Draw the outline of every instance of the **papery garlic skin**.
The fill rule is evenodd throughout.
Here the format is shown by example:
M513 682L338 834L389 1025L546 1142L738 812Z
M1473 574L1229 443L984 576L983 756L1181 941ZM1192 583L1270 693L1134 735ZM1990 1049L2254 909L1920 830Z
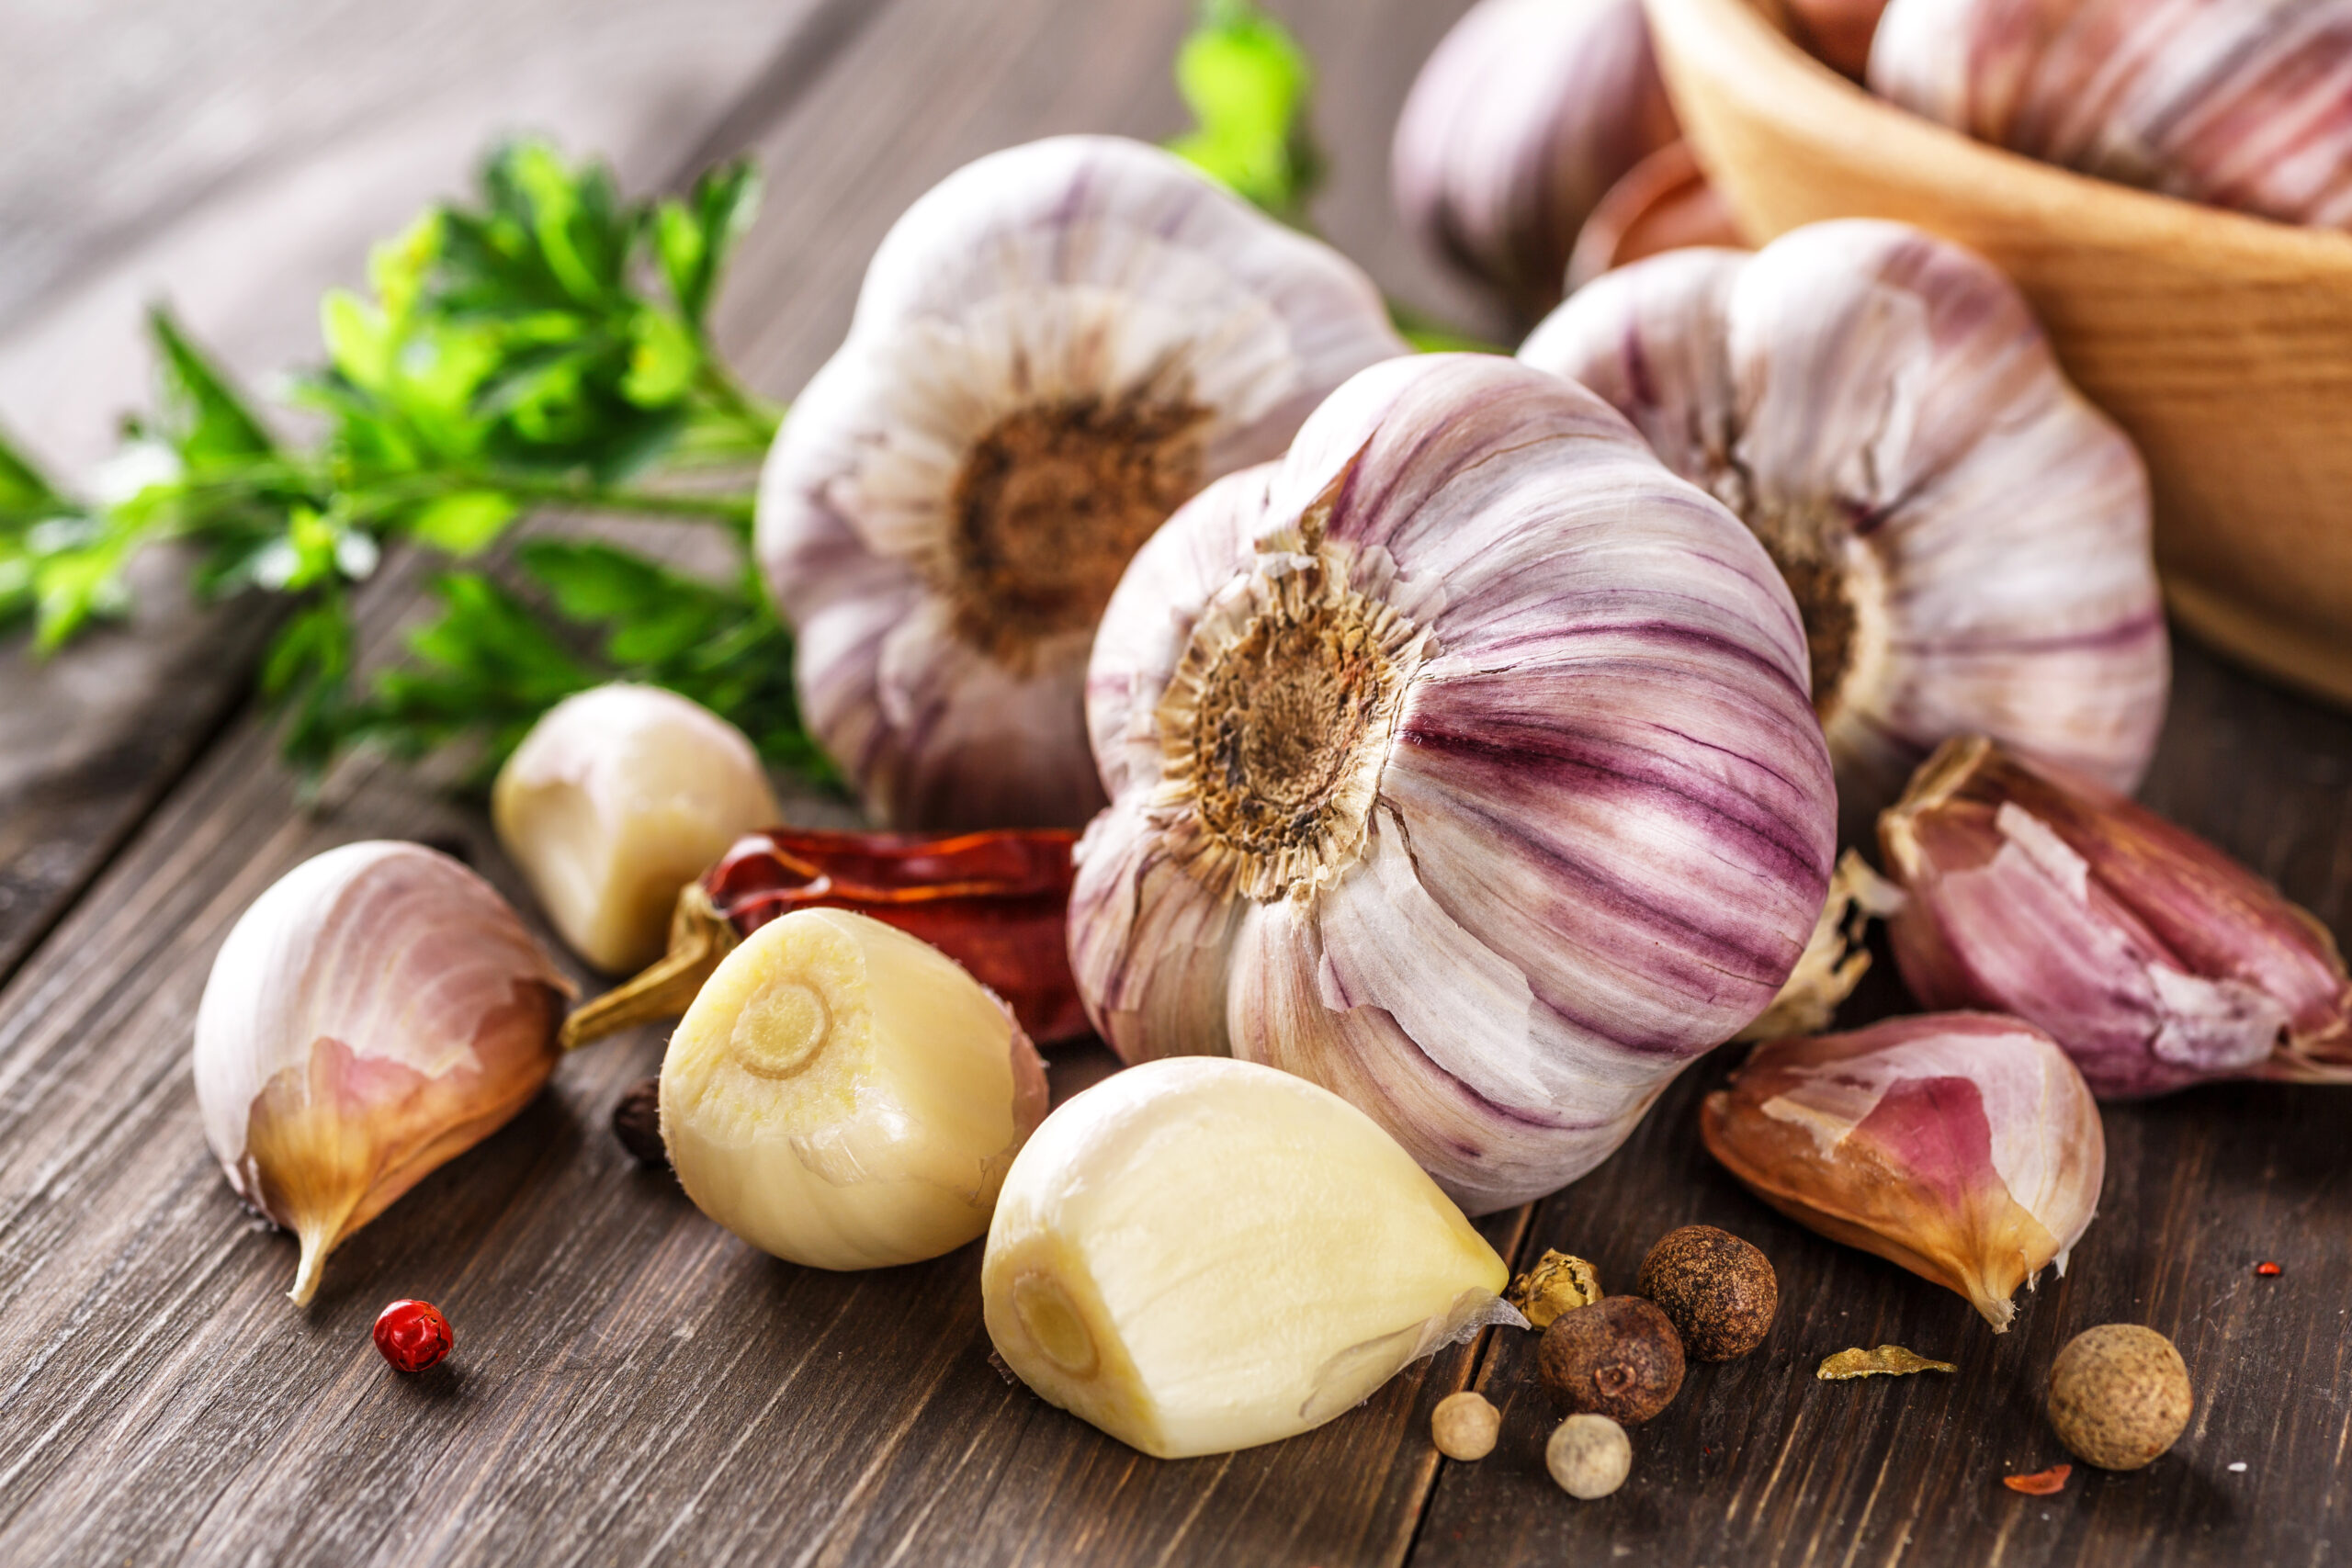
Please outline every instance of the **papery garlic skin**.
M1894 1019L1851 1033L1769 1042L1755 1048L1726 1088L1709 1096L1702 1110L1702 1134L1712 1155L1767 1203L1828 1237L1873 1253L1967 1297L1997 1334L2013 1321L2015 1291L2053 1262L2060 1271L2094 1215L2104 1172L2104 1131L2087 1085L2052 1040L2026 1022L1987 1014L1952 1013Z
M541 908L568 945L592 966L607 973L633 972L662 956L678 893L746 833L781 819L758 753L740 730L696 703L662 688L614 682L566 698L540 718L496 776L491 810L501 845L528 880Z
M802 909L761 926L724 958L681 1021L663 1058L660 1097L662 1135L681 1186L706 1214L754 1247L797 1264L842 1270L893 1266L939 1256L984 1234L1007 1168L1048 1106L1043 1061L1003 1004L939 950L878 921L841 909Z
M1406 351L1372 282L1332 249L1263 217L1170 154L1118 138L1069 136L1019 146L970 164L919 200L894 226L871 264L847 342L793 403L763 475L756 547L766 579L797 631L798 684L809 725L885 824L917 829L1080 826L1103 802L1086 748L1080 687L1098 614L1132 551L1182 502L1217 476L1278 454L1322 397L1359 368Z
M1993 1007L2030 1021L2056 1038L2102 1100L2154 1095L2211 1078L2249 1077L2312 1082L2352 1082L2352 986L2332 935L2317 919L2211 844L2099 785L2032 767L1982 738L1962 738L1939 750L1881 824L1882 853L1906 895L1888 931L1906 986L1928 1007Z
M1898 223L1846 220L1795 230L1755 254L1695 249L1652 258L1599 279L1551 315L1521 349L1521 360L1584 383L1626 414L1674 471L1709 490L1754 528L1786 574L1807 620L1815 699L1837 768L1843 838L1862 842L1922 757L1953 733L1988 733L2023 752L2129 789L2145 771L2162 721L2169 681L2168 647L2150 546L2151 503L2143 465L2126 436L2070 386L2016 288L1973 254Z
M193 1063L206 1138L236 1192L273 1222L298 1234L303 1249L291 1299L307 1305L331 1250L429 1173L502 1126L540 1090L558 1057L554 1040L571 987L493 888L454 859L416 844L379 841L349 844L306 861L272 886L240 917L215 959L197 1015Z
M1365 371L1317 412L1283 462L1222 480L1139 552L1107 611L1088 676L1089 716L1111 807L1081 840L1070 909L1071 967L1096 1028L1125 1059L1227 1054L1299 1072L1369 1112L1474 1214L1547 1193L1605 1158L1679 1068L1760 1013L1799 958L1824 897L1832 855L1834 801L1793 604L1762 548L1720 505L1666 472L1622 420L1584 389L1496 356L1425 355Z
M2300 225L2352 229L2352 0L1893 0L1871 46L1867 76L1872 90L1916 113L2008 150L2106 179Z
M1558 302L1569 257L1586 219L1615 183L1644 158L1680 134L1657 64L1640 0L1482 0L1457 22L1420 71L1400 114L1392 152L1393 198L1408 228L1468 272L1490 281L1531 317Z
M1498 1298L1509 1276L1503 1260L1393 1139L1338 1096L1289 1075L1236 1061L1196 1058L1154 1062L1113 1076L1056 1110L1012 1164L990 1225L981 1276L986 1324L1000 1356L1035 1392L1133 1447L1161 1459L1225 1452L1303 1433L1359 1404L1406 1365L1491 1323L1525 1323Z

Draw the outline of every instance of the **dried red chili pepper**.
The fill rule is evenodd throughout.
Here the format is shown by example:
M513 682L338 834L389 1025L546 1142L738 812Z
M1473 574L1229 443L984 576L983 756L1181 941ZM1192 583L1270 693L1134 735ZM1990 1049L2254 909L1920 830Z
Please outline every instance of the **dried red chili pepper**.
M2007 1475L2003 1478L2004 1484L2013 1491L2032 1495L2051 1495L2062 1491L2071 1474L2072 1464L2061 1463L2041 1472L2030 1474Z
M1090 1031L1069 966L1065 927L1076 834L1062 830L1023 829L931 836L776 829L744 837L698 882L683 890L673 921L669 954L647 971L571 1014L562 1043L573 1046L629 1025L682 1012L722 958L746 935L784 914L805 908L841 908L878 919L942 949L1007 1001L1030 1036L1041 1043L1080 1037Z

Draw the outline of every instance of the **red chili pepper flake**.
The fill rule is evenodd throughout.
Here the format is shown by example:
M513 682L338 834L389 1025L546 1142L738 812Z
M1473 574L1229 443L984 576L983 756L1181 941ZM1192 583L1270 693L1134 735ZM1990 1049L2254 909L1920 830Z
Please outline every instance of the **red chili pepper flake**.
M394 1369L404 1373L422 1372L441 1361L453 1347L453 1335L447 1320L435 1306L421 1301L403 1299L391 1302L377 1318L372 1334L377 1348Z
M2071 1464L2060 1463L2041 1472L2030 1474L2007 1475L2003 1478L2004 1484L2013 1491L2032 1495L2051 1495L2062 1491L2070 1476L2072 1468Z
M2263 1277L2275 1277L2282 1274L2282 1267L2278 1262L2266 1260L2257 1263L2255 1269L2256 1275Z

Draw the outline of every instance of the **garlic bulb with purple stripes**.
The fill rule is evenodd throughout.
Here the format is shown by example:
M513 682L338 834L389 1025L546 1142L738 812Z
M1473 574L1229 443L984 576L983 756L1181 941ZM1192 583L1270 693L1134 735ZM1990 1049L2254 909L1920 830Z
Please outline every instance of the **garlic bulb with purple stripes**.
M1955 733L1985 732L2024 754L2130 789L2152 756L2168 687L2168 649L2150 547L2150 498L2143 466L2129 440L2066 382L2024 299L1996 270L1969 252L1900 224L1847 220L1793 231L1755 254L1699 249L1655 257L1599 279L1555 312L1521 347L1521 360L1581 381L1625 413L1674 471L1709 490L1747 523L1784 573L1806 620L1814 696L1837 766L1844 838L1868 842L1874 818L1932 747Z
M1168 152L1116 138L1071 136L1015 147L970 164L920 199L895 225L871 262L847 342L808 384L784 423L762 479L756 548L768 582L797 634L797 680L808 724L884 823L915 829L1081 825L1103 802L1087 750L1080 688L1097 618L1130 555L1179 505L1217 476L1280 454L1307 413L1349 375L1405 350L1371 281L1332 249L1263 217Z
M1785 585L1758 542L1719 503L1668 473L1623 419L1584 389L1499 357L1433 355L1379 366L1351 379L1307 422L1285 458L1211 486L1138 553L1108 607L1087 676L1088 716L1110 806L1083 839L1070 914L1072 967L1095 1025L1125 1059L1223 1053L1291 1070L1340 1094L1378 1121L1467 1210L1485 1213L1555 1189L1605 1158L1676 1072L1765 1009L1804 950L1830 875L1835 810L1826 752L1808 702L1804 631Z

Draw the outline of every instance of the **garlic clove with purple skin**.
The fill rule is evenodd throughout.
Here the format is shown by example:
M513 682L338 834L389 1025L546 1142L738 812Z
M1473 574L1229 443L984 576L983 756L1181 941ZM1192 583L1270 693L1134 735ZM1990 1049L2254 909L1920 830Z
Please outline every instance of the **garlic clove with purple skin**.
M1656 62L1640 0L1483 0L1462 17L1423 66L1400 113L1392 152L1394 201L1408 228L1466 271L1493 284L1531 317L1558 302L1568 262L1585 220L1622 176L1680 133Z
M1917 114L2013 152L2109 180L2299 225L2352 229L2352 10L2346 0L1893 0L1869 52L1868 80L1873 91Z
M1584 389L1498 356L1419 355L1363 371L1316 412L1283 463L1229 477L1192 502L1138 553L1107 609L1087 678L1090 719L1112 806L1082 840L1070 910L1071 964L1091 1020L1125 1059L1223 1053L1290 1070L1341 1095L1381 1123L1465 1209L1481 1213L1552 1190L1605 1158L1677 1071L1764 1010L1804 949L1829 880L1835 808L1822 735L1807 704L1803 635L1787 590L1757 541L1714 502L1669 475L1624 422Z
M797 630L798 685L810 726L882 822L908 829L1082 825L1103 803L1087 745L1080 685L1100 611L1136 547L1211 479L1279 454L1307 413L1350 374L1406 351L1372 282L1332 249L1262 216L1170 153L1115 137L1056 137L988 156L953 175L902 215L873 259L847 341L793 404L763 475L756 548L768 582Z
M2044 1028L2068 1052L2101 1099L2144 1097L2221 1077L2315 1082L2352 1082L2352 986L2331 933L2312 916L2211 844L2099 786L2034 767L1980 737L1951 740L1923 766L1904 798L1881 819L1882 853L1906 897L1888 929L1905 983L1925 1006L1999 1008Z
M2094 1215L2104 1171L2103 1126L2086 1085L2057 1044L2028 1023L1989 1014L1953 1013L1899 1018L1849 1033L1769 1042L1756 1047L1724 1089L1709 1096L1702 1109L1702 1135L1711 1154L1758 1196L1785 1214L1832 1239L1871 1252L1968 1298L1997 1334L2012 1322L2014 1292L2053 1262L2060 1271Z
M193 1064L206 1137L235 1191L269 1220L298 1234L302 1251L291 1297L299 1306L311 1302L328 1253L433 1170L497 1130L537 1093L557 1062L556 1034L571 988L491 886L454 859L416 844L378 841L349 844L306 861L272 886L240 918L216 957L198 1011Z
M2150 547L2150 498L2143 467L2127 437L2068 385L2020 295L1996 270L1967 251L1897 223L1848 220L1795 230L1754 254L1693 249L1651 258L1598 279L1550 316L1521 349L1521 360L1583 382L1628 416L1673 470L1713 492L1751 526L1782 570L1806 619L1815 699L1837 767L1843 839L1863 843L1921 757L1953 733L1988 733L2024 753L2131 788L2151 758L2168 689L2168 649Z
M683 695L655 687L616 682L566 698L541 717L499 773L492 793L492 812L501 845L523 872L542 908L565 942L591 965L607 973L633 973L662 957L677 895L743 835L781 819L763 768L750 740L732 725Z

